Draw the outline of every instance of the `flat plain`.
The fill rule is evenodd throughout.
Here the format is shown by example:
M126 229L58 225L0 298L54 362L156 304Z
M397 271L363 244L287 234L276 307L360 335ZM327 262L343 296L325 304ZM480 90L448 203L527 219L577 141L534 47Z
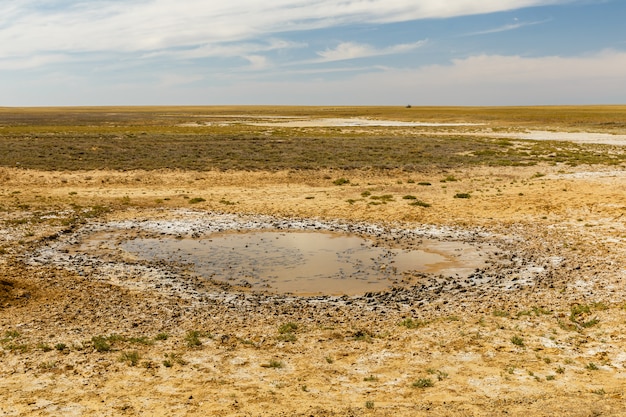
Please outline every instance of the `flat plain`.
M359 416L626 415L626 106L553 107L222 107L0 108L0 416L88 415ZM254 290L244 283L197 276L190 265L162 260L142 260L120 249L119 242L138 237L186 239L210 238L219 224L220 232L255 229L348 231L392 248L413 245L421 239L460 242L489 250L488 262L469 276L414 274L393 282L388 291L305 296ZM108 238L110 231L122 232L122 238Z

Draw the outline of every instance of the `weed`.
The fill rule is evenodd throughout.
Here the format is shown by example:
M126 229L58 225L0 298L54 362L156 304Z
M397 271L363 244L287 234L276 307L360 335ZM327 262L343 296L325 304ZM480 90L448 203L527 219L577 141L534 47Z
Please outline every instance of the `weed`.
M447 182L454 182L458 181L458 179L452 175L449 175L440 181L444 183Z
M371 375L369 376L364 378L363 380L367 382L375 382L379 380L379 378L373 375Z
M371 343L372 341L372 333L366 330L357 330L353 335L354 339L358 341L365 341Z
M134 344L150 345L155 344L153 340L145 336L140 336L142 337L132 337L128 339L128 342Z
M370 196L371 194L371 192L369 191L364 191L361 193L361 197L366 198Z
M296 335L293 333L286 333L278 336L278 340L280 341L287 342L295 342L297 339Z
M171 367L176 363L182 366L187 364L187 363L180 354L173 353L167 354L166 352L165 357L166 359L162 362L165 367Z
M6 349L12 352L27 353L30 347L26 344L15 344L11 343L4 347Z
M574 324L583 328L587 328L595 326L599 323L599 319L595 318L586 321L584 320L591 311L591 307L588 305L573 305L570 310L570 321L574 323Z
M271 360L266 364L261 364L262 367L267 368L279 369L284 367L284 366L283 362L276 360Z
M118 361L128 363L129 366L136 366L140 359L140 354L136 351L133 351L129 352L122 352Z
M53 348L49 345L45 343L39 343L36 347L44 352L48 352L53 350Z
M432 387L434 386L434 382L429 378L421 378L413 382L412 386L418 388L425 388Z
M454 195L454 198L461 199L468 199L472 196L468 193L458 193Z
M511 338L511 342L515 345L521 347L525 346L524 345L523 337L522 339L521 337L516 335Z
M591 391L591 392L598 395L605 395L606 393L604 389L602 388L594 390Z
M207 201L203 198L199 197L197 197L189 199L189 204L195 204Z
M415 200L418 198L413 195L406 195L402 197L403 199L408 200Z
M550 310L545 309L542 307L533 307L532 309L533 313L537 316L544 315L548 315L552 314L552 311Z
M365 406L365 408L369 409L373 409L374 407L374 402L372 401L366 401Z
M496 317L509 317L509 312L501 310L494 310L492 314Z
M7 330L4 335L6 339L16 339L20 337L21 335L18 331L12 330Z
M111 346L108 342L106 337L102 336L94 336L91 340L92 345L96 351L101 353L110 351L111 350Z
M441 381L449 377L449 374L443 371L434 369L435 368L428 368L426 372L432 375L437 375L437 379L440 381Z
M560 374L564 374L565 370L562 366L559 366L556 370L557 373Z
M594 302L593 304L592 302L592 307L596 310L603 311L607 310L609 307L605 304L602 302Z
M423 326L427 324L427 322L420 320L414 320L411 318L407 318L398 324L401 326L403 326L407 328L408 329L415 329Z
M155 336L155 340L159 341L163 341L168 339L169 337L170 336L166 333L160 333Z
M411 206L415 206L422 207L426 208L431 207L431 204L425 202L420 200L416 200L408 204Z
M278 331L280 333L279 340L284 341L292 342L296 340L296 336L294 333L298 328L297 324L292 322L288 322L279 326Z
M194 347L198 347L202 345L202 341L199 338L204 336L203 332L193 330L189 330L191 331L188 331L185 337L185 341L187 342L187 346L192 348Z
M419 182L418 185L423 186L430 186L433 185L429 182Z
M57 367L57 362L55 361L51 361L47 362L43 362L38 365L38 368L45 370L49 370L53 369Z
M326 356L325 359L328 364L330 364L334 363L334 359L332 357L328 356Z
M342 177L335 180L333 182L334 185L341 186L350 183L350 180Z
M386 195L376 196L374 195L370 196L370 199L382 202L384 203L389 202L394 200L392 195L388 194L384 194Z
M588 370L594 371L599 370L599 368L595 363L591 362L587 364L585 368Z
M556 379L556 376L554 375L547 375L546 378L547 381L551 381Z
M63 343L58 343L53 347L58 351L65 351L67 349L67 345Z

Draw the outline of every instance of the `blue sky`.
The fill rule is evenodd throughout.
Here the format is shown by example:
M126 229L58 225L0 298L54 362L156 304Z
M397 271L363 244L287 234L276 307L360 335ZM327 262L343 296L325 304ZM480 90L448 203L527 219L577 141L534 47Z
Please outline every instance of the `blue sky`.
M622 0L299 0L79 0L1 0L0 5L0 106L91 105L276 104L297 105L520 105L557 104L626 104L626 1Z

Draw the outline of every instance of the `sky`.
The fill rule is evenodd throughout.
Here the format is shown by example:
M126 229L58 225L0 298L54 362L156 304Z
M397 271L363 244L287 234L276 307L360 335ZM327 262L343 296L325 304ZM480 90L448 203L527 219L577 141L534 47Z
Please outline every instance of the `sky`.
M247 104L270 105L498 105L626 104L626 0L165 0L1 0L0 5L0 106L193 105Z

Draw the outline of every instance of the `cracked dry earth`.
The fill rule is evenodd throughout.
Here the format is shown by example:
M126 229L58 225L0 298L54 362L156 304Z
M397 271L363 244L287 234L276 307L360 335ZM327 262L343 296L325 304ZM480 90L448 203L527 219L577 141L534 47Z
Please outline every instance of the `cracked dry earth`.
M626 214L626 172L595 167L536 166L529 168L475 168L443 173L295 172L43 172L13 169L0 170L2 200L0 254L0 416L162 415L271 416L441 416L542 415L601 416L626 415ZM258 229L347 231L391 247L416 246L424 238L488 248L485 264L466 276L417 273L392 280L388 291L306 296L257 291L236 280L231 282L195 276L192 266L161 259L143 260L119 249L119 241L136 237L205 238L218 231ZM84 245L94 233L113 230L122 234L102 246L86 250ZM431 207L411 206L407 194L429 203ZM336 178L350 179L344 186L332 184ZM469 193L472 198L453 198L458 193ZM457 181L440 182L452 174Z

